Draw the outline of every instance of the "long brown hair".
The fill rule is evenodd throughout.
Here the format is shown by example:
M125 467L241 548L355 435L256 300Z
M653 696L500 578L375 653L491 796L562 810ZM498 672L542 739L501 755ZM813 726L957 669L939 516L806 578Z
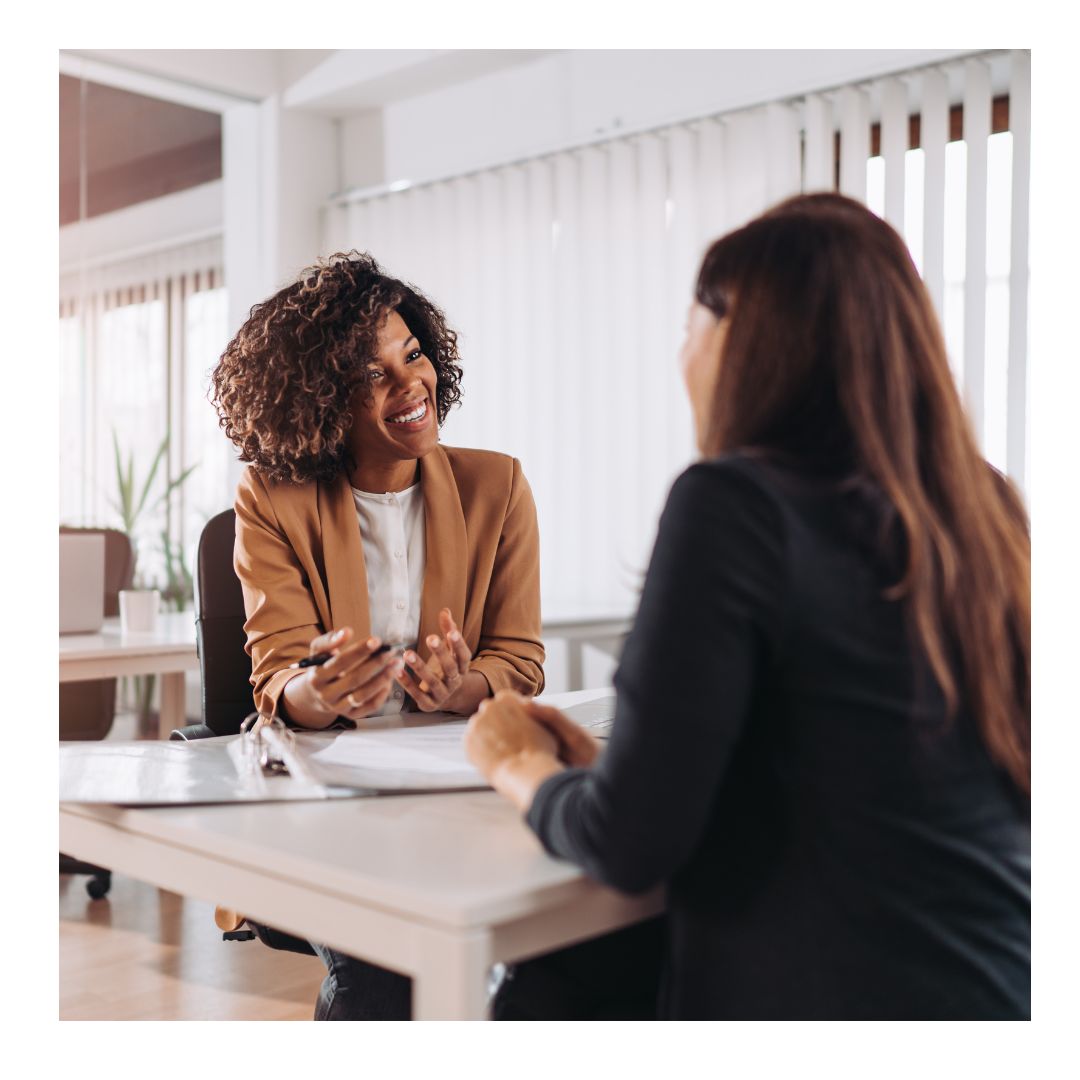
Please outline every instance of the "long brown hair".
M842 465L872 483L893 508L902 539L902 572L885 596L903 601L911 635L924 653L952 716L963 701L974 717L990 754L1023 792L1030 794L1030 543L1023 505L1006 480L983 460L959 399L930 297L899 234L864 206L837 194L794 197L713 244L703 257L695 298L719 317L730 317L704 449L710 455L738 449L768 451L822 465Z

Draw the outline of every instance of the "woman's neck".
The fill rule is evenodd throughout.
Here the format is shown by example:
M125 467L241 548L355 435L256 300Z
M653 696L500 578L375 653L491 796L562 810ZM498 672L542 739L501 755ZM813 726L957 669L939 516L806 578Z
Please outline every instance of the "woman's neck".
M414 485L419 480L419 459L407 459L388 462L365 462L353 468L350 472L350 483L352 487L365 492L378 493L402 491Z

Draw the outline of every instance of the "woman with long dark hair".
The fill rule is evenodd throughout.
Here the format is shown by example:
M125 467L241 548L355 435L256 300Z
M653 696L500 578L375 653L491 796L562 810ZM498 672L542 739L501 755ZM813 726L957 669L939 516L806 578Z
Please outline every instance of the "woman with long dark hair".
M676 481L665 508L636 620L616 673L617 717L605 752L561 713L509 692L481 706L466 735L469 754L498 790L520 807L550 853L575 861L598 880L632 893L667 883L668 907L658 1016L684 1018L939 1018L1026 1017L1030 1010L1030 549L1025 513L1010 485L982 458L960 403L931 301L898 233L860 204L836 194L795 197L710 246L701 264L681 358L702 457ZM521 966L503 993L503 1016L544 1015L556 982L529 999L542 960Z

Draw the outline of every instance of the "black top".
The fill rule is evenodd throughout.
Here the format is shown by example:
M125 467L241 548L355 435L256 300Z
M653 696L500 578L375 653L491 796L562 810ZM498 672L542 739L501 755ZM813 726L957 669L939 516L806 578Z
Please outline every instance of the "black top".
M526 818L550 853L578 862L592 877L631 893L668 881L669 940L659 1014L679 1018L1027 1018L1030 1010L1030 806L989 758L967 714L947 721L941 692L906 636L901 605L881 596L896 572L872 552L874 506L862 496L740 455L694 465L675 482L662 518L638 613L615 677L618 708L610 742L593 770L571 769L548 779L538 791Z

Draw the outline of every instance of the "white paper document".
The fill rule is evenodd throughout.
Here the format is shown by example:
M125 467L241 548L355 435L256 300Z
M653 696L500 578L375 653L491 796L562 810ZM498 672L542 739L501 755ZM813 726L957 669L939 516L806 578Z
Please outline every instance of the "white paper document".
M341 791L303 777L264 774L243 751L243 736L229 736L193 741L134 741L62 742L59 749L59 800L64 802L124 805L175 805L294 800L315 800L356 795L355 791Z
M463 743L467 720L451 714L413 713L363 722L362 730L296 733L296 747L314 778L326 785L352 786L374 791L465 790L490 786L468 760ZM570 718L600 738L606 738L613 717L615 699L611 691L573 694L573 703L566 703L565 712Z
M294 731L289 744L288 765L291 775L265 774L259 766L257 744L244 736L210 738L193 742L119 741L60 743L60 800L66 802L154 805L324 799L399 792L472 790L489 786L466 757L463 739L468 720L453 714L406 713L362 721L359 731ZM569 717L598 737L605 738L614 712L614 697L610 690L557 694L550 703L560 705Z
M445 719L439 714L419 715L424 724L366 730L297 733L296 748L303 757L312 775L323 784L347 785L378 791L454 790L488 787L487 783L466 757L463 740L467 721L458 717Z

